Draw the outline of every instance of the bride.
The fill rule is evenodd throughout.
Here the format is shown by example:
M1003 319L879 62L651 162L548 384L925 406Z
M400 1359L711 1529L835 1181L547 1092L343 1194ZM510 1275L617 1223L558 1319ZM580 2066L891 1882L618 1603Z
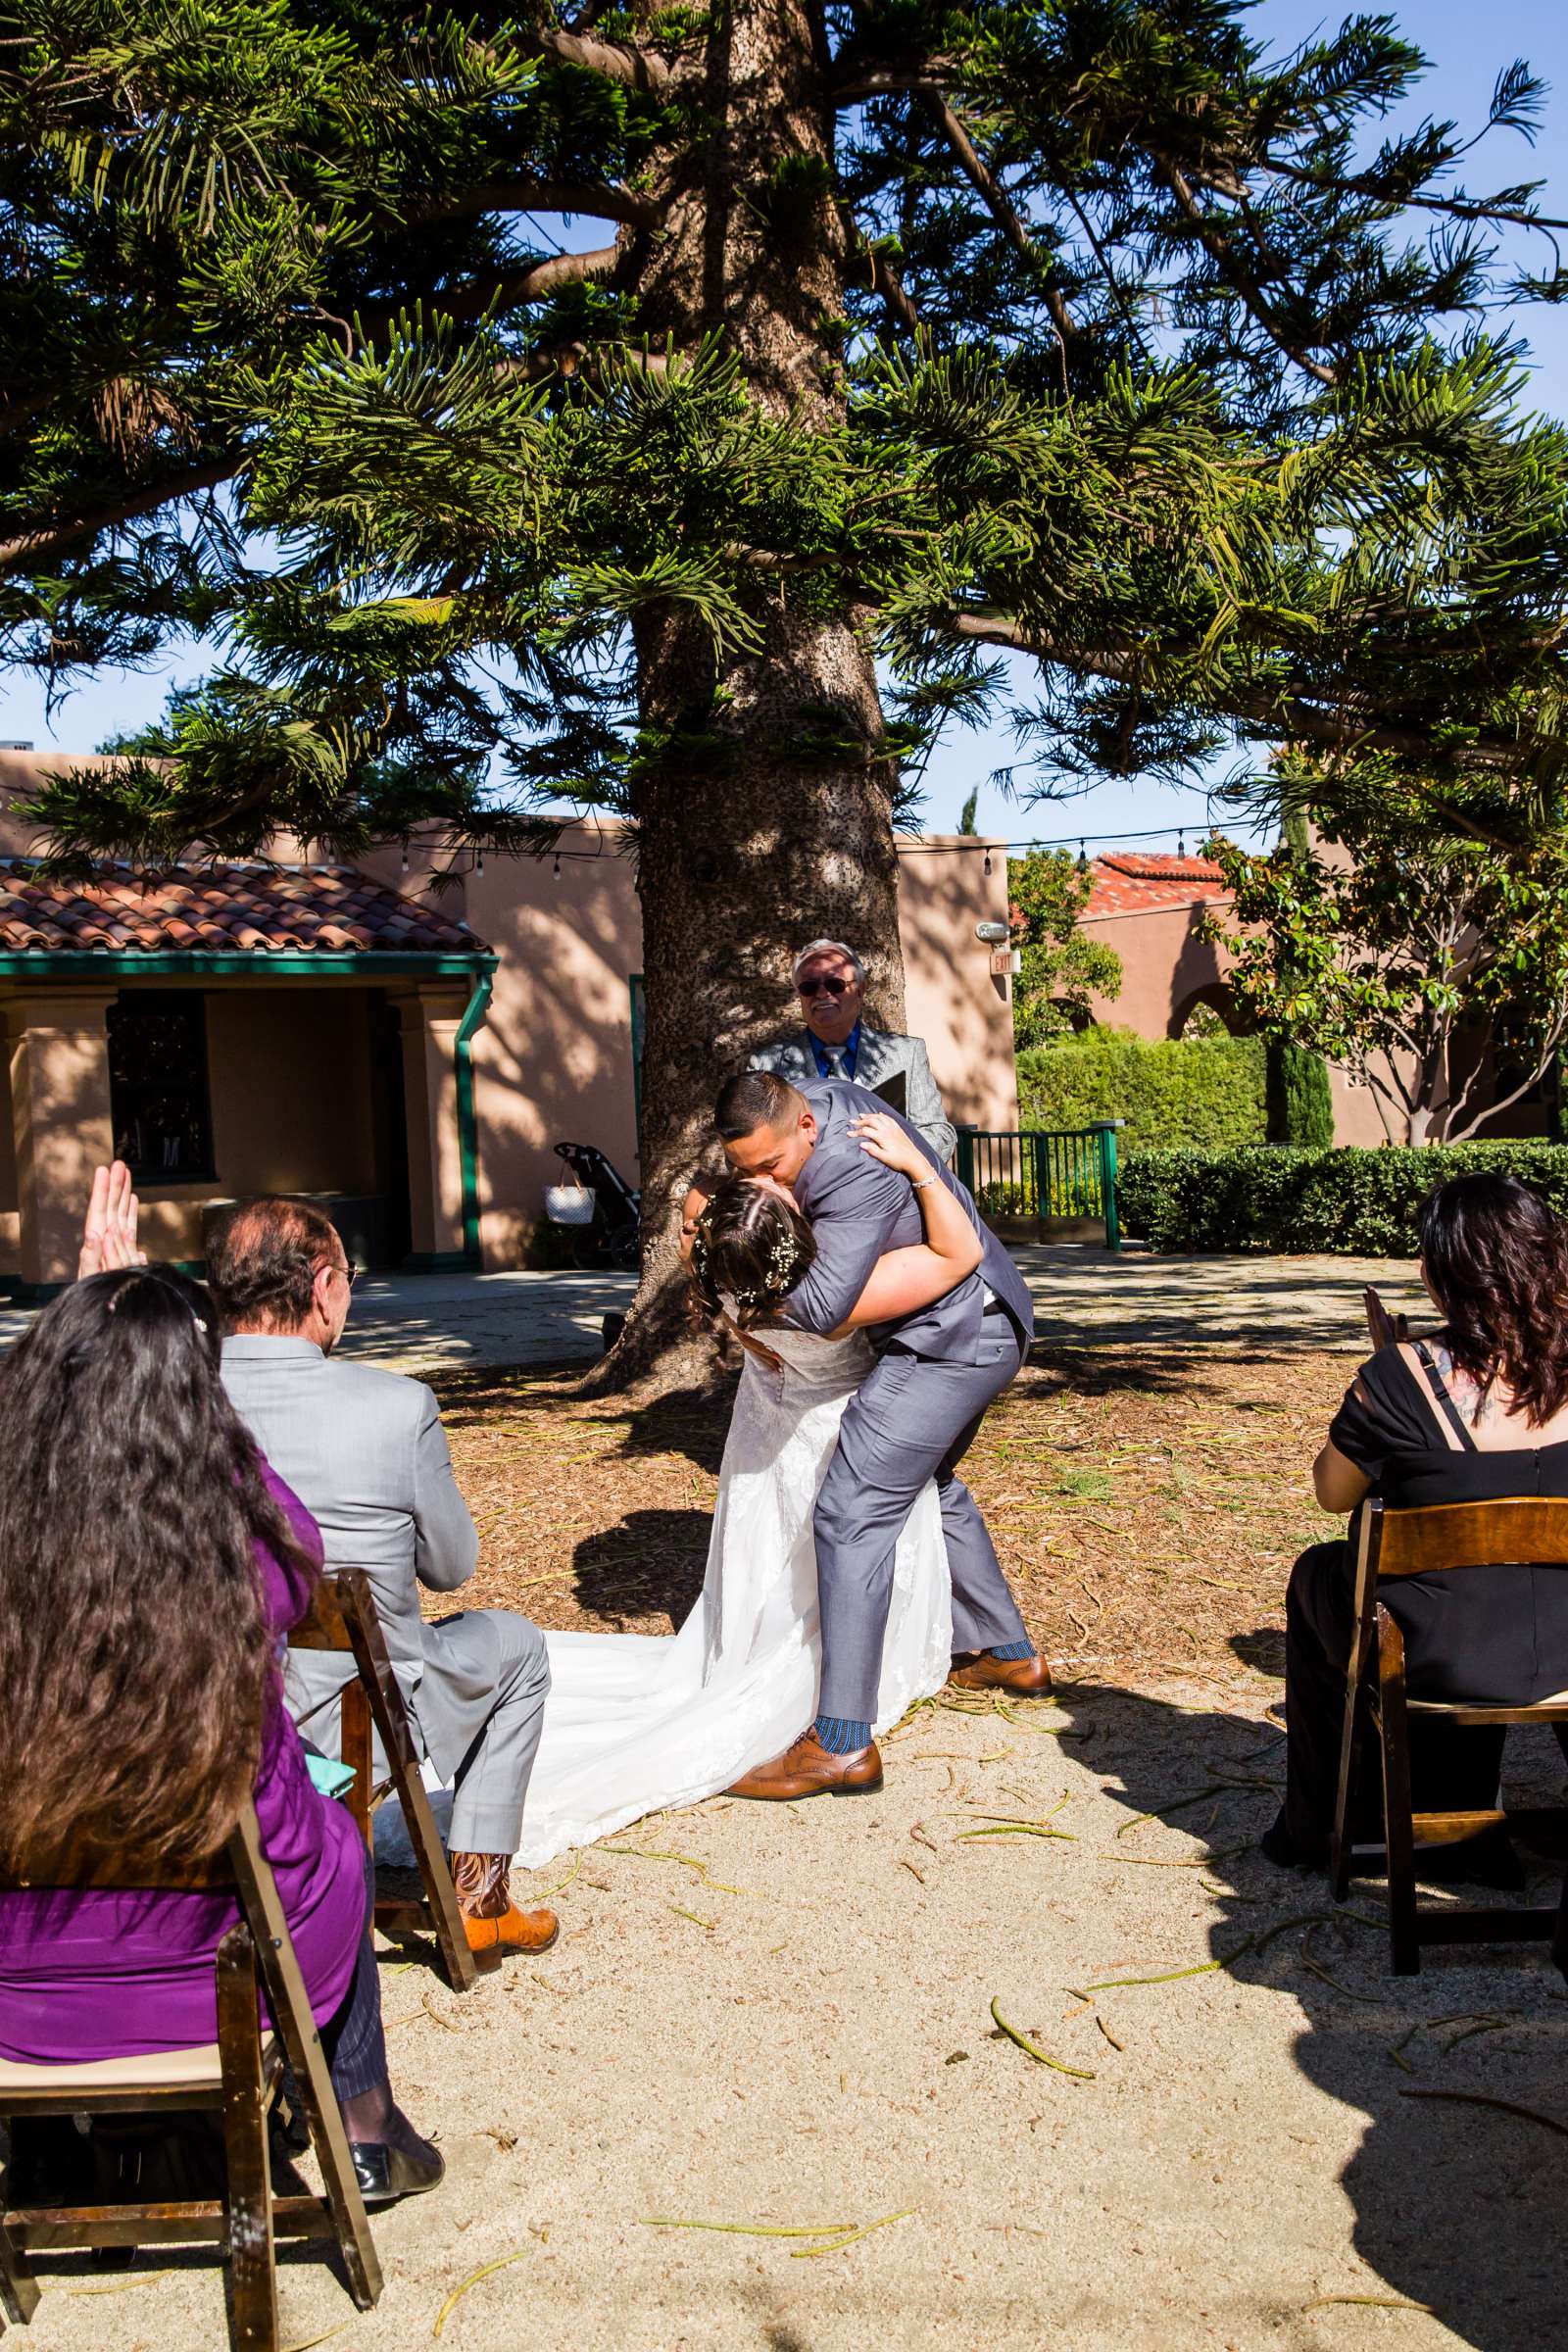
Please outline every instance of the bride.
M700 1304L739 1339L746 1354L723 1457L702 1595L673 1637L548 1633L552 1684L525 1807L518 1864L536 1868L566 1848L587 1844L652 1812L698 1802L786 1746L815 1710L820 1658L812 1511L846 1404L874 1358L865 1329L902 1317L943 1296L979 1265L982 1244L957 1199L939 1183L917 1189L925 1244L882 1255L847 1322L825 1340L792 1329L774 1311L813 1263L812 1230L784 1191L731 1177L713 1195L694 1237L692 1278ZM952 1648L950 1581L935 1487L926 1485L898 1543L875 1728L880 1731L947 1680ZM930 1161L894 1118L871 1113L853 1129L867 1153L917 1180L930 1174Z

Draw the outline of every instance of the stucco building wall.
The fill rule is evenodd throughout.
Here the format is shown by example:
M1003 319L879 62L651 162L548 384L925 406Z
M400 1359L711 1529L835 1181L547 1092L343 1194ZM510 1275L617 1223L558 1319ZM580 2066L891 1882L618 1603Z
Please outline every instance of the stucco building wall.
M205 1001L215 1179L143 1189L146 1240L158 1255L199 1257L203 1206L255 1189L396 1197L394 1228L408 1208L416 1252L448 1254L462 1246L461 1172L452 1051L466 997L451 985L269 979L262 955L255 975L226 981L151 976L149 986L200 988ZM595 1143L638 1182L631 986L641 967L641 914L618 825L571 824L561 837L562 857L463 857L457 881L434 890L430 853L388 848L359 861L370 877L467 924L498 957L488 1013L473 1040L483 1262L492 1268L517 1264L543 1209L543 1189L562 1174L552 1149L559 1139ZM1001 844L937 836L900 842L901 912L906 966L906 1026L924 1038L952 1117L990 1127L1017 1122L1008 980L994 976L976 923L1006 920L1006 856ZM16 1139L26 1125L0 1095L0 1273L58 1280L65 1245L56 1234L50 1269L21 1264ZM97 1026L95 1109L70 1143L73 1183L110 1147L103 1011L121 990L139 986L106 970ZM25 857L34 845L11 799L53 761L45 755L0 754L0 856ZM43 1028L9 1068L25 1067L40 1120L69 1115L39 1079L50 1053L79 1057L80 1046ZM36 991L26 979L0 983L12 1008ZM279 860L301 860L301 845L281 839L270 846Z

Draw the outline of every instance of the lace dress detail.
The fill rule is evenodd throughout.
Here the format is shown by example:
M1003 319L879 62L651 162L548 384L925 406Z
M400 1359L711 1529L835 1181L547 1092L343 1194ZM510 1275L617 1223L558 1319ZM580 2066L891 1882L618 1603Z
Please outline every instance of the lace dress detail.
M771 1328L757 1335L784 1360L781 1373L747 1356L726 1442L702 1595L676 1635L661 1637L549 1633L552 1686L524 1814L518 1863L533 1868L660 1809L697 1802L783 1748L808 1724L815 1710L820 1659L812 1513L846 1403L872 1361L868 1345L858 1333L835 1342ZM878 1701L877 1729L895 1723L912 1700L942 1688L951 1658L951 1597L936 1489L926 1486L900 1539Z

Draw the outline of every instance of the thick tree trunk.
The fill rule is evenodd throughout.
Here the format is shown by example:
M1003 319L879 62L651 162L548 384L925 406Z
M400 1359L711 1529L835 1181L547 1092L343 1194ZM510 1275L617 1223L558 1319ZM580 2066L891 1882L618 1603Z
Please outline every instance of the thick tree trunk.
M678 1256L679 1205L694 1171L713 1157L711 1107L718 1087L758 1047L800 1023L789 975L792 952L817 934L847 937L868 964L870 1017L902 1027L903 988L891 809L894 786L868 645L849 618L804 617L778 596L760 652L715 669L706 637L678 611L643 622L637 640L640 716L672 750L640 776L635 795L646 1012L642 1096L643 1278L625 1335L589 1385L661 1392L708 1378L713 1350L688 1333ZM786 199L772 175L781 156L831 161L834 115L823 94L821 20L799 0L741 0L715 21L702 101L712 131L693 146L640 288L648 323L687 348L717 329L741 356L752 395L769 415L794 417L803 432L840 423L845 393L831 343L843 283L843 236L825 173L813 194L808 165L793 166ZM705 739L701 755L681 750L682 737Z

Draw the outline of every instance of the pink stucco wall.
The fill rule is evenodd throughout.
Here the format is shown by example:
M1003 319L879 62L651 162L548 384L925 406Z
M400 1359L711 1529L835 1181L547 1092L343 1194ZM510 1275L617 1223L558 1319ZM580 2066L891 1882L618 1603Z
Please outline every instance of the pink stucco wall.
M449 914L462 915L500 958L488 1016L474 1046L481 1168L482 1243L487 1265L514 1265L542 1210L544 1187L564 1173L552 1148L558 1140L591 1141L607 1152L630 1182L638 1181L632 1066L631 979L641 966L641 924L633 873L618 825L572 824L561 835L561 858L488 856L436 901ZM986 842L932 835L901 842L901 922L906 962L906 1024L924 1038L951 1116L985 1126L1011 1126L1017 1117L1008 982L990 975L990 950L974 937L977 921L1006 919L1006 860L1000 843L991 845L991 874L985 874ZM406 871L395 848L362 861L379 880L420 896L430 867L416 852Z

